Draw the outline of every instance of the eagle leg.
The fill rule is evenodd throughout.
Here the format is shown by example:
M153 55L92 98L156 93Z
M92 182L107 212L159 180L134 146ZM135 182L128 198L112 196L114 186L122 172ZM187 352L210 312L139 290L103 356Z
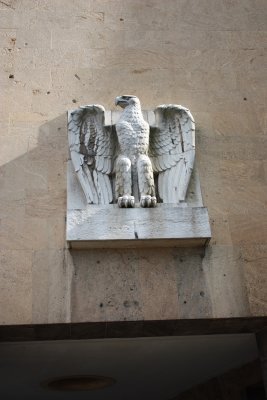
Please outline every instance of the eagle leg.
M140 203L141 207L155 207L157 202L155 195L155 188L153 172L152 165L150 160L148 156L144 154L139 156L137 162L138 178L138 182L140 194Z
M131 162L129 158L123 155L121 155L117 158L115 171L116 175L115 182L115 191L118 198L118 206L121 208L133 208L135 204L135 199L132 195L132 187L131 166Z

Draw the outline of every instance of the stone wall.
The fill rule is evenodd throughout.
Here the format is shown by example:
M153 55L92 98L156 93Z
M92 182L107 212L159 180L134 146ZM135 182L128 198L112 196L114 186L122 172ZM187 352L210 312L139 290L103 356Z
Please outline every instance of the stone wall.
M267 9L266 0L25 0L6 0L0 2L1 98L0 206L1 210L0 237L1 241L0 322L4 324L151 319L261 316L267 314L266 271L267 247L266 190L267 186L266 123L266 67ZM177 103L189 107L197 122L197 161L204 201L209 211L213 237L205 253L199 250L163 249L67 251L65 240L67 136L66 125L66 111L85 104L102 103L106 109L114 109L114 97L125 93L137 94L146 110L163 103Z

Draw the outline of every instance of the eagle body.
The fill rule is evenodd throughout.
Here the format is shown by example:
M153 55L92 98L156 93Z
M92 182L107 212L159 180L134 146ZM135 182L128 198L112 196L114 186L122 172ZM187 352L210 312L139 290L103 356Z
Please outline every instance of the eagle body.
M116 104L120 105L124 110L116 126L117 135L119 147L119 153L115 168L115 189L118 202L121 207L134 207L135 197L140 197L140 202L142 206L147 207L156 205L153 171L152 165L148 156L150 127L143 117L140 103L138 98L134 96L121 96L116 99Z
M147 154L149 145L149 125L144 119L139 105L135 104L126 108L125 108L116 126L116 130L118 139L119 147L119 152L125 155L130 158L133 163L135 157L137 157L141 154Z

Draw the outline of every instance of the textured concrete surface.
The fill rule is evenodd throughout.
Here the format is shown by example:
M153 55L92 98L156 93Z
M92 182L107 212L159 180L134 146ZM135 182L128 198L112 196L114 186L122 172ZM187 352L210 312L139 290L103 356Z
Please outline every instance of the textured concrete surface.
M1 222L0 227L1 259L0 323L4 324L79 321L222 317L267 315L266 268L267 224L266 220L267 158L266 66L267 6L265 0L200 0L122 0L6 0L0 3L0 82L1 86L0 135L0 196ZM189 107L195 117L197 128L197 160L204 203L209 209L213 238L206 253L197 254L175 249L97 250L81 253L66 250L65 238L67 136L65 111L81 105L96 102L114 110L114 97L124 93L137 94L146 110L163 103L177 103Z

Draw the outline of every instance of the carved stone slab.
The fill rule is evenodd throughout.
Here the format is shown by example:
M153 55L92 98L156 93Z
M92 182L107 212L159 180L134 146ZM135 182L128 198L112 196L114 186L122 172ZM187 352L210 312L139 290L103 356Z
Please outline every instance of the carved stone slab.
M203 205L199 180L196 167L194 168L189 185L185 201L177 204L170 204L158 203L156 208L142 208L138 202L135 208L119 208L117 204L100 205L88 204L76 174L71 160L69 160L67 174L67 232L66 237L69 247L75 249L98 248L130 248L159 246L164 247L186 247L205 246L209 241L211 234L207 209ZM105 111L106 123L116 123L121 113L117 112ZM154 113L149 111L143 111L144 119L153 124Z
M203 207L187 207L171 206L160 204L155 208L145 208L121 209L114 205L108 205L93 207L88 206L85 210L72 210L68 212L67 233L67 239L71 248L80 248L113 247L151 247L155 246L170 247L205 246L211 236L207 209Z

